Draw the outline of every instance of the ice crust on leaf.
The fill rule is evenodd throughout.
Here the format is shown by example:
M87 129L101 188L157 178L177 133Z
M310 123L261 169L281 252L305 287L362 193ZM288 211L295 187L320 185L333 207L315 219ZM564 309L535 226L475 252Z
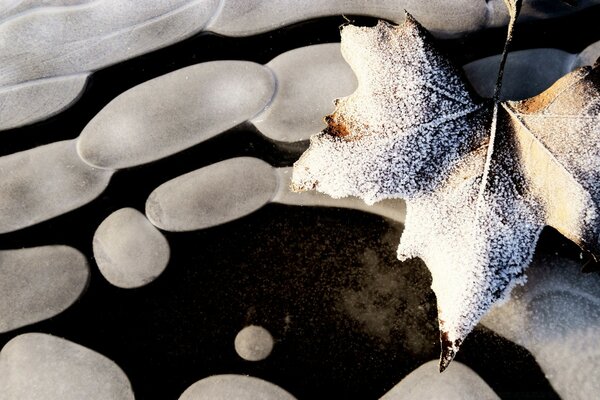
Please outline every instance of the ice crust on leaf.
M409 15L401 27L382 23L372 28L345 27L342 31L342 53L357 75L359 83L356 93L337 101L335 113L325 118L329 127L312 138L310 147L295 165L292 183L292 190L315 189L335 197L358 196L370 203L387 198L403 197L407 204L406 227L397 253L401 260L414 257L422 257L432 273L432 286L437 298L442 347L441 370L447 367L464 339L493 304L507 295L515 285L524 281L524 270L531 261L540 232L545 225L551 225L583 247L596 252L598 245L598 173L600 165L600 131L599 68L582 68L563 78L542 94L524 101L503 103L479 99L467 86L459 71L434 48L431 36Z

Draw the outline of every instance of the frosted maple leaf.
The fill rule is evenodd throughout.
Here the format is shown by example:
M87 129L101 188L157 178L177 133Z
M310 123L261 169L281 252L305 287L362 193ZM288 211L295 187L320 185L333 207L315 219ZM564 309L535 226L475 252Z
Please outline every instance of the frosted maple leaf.
M432 286L437 298L442 348L440 371L446 368L468 334L493 304L506 296L515 285L524 282L524 271L532 259L538 237L544 226L550 225L585 249L595 252L599 250L600 202L600 67L583 67L564 77L542 94L518 103L479 98L468 86L460 71L435 48L433 39L417 21L409 15L400 27L383 22L372 28L349 26L342 28L342 53L359 80L358 89L350 96L336 100L336 111L326 117L327 129L311 138L310 147L294 165L292 189L297 191L315 189L335 197L358 196L370 204L386 198L404 198L407 204L406 226L398 250L399 260L420 256L432 273ZM509 27L509 40L519 2L509 2L513 18ZM496 89L499 93L502 71L501 66Z

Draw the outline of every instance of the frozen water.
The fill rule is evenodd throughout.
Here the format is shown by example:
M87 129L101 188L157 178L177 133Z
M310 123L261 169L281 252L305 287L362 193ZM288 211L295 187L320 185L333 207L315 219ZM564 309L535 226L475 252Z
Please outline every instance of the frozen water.
M378 0L367 3L357 0L344 0L338 1L316 0L298 3L292 0L267 1L262 0L250 2L235 0L146 0L142 8L135 2L124 2L117 0L6 0L0 13L0 102L2 109L0 116L0 130L18 126L45 118L62 110L74 101L81 92L85 78L92 71L179 41L203 30L234 36L250 35L271 30L298 21L331 15L350 14L370 15L399 23L404 20L404 9L410 11L419 21L436 35L443 37L458 36L468 32L506 24L508 20L506 9L502 0L449 2L442 0L424 2L419 0ZM600 4L600 0L582 0L572 7L553 0L526 1L521 14L521 20L554 17L577 11L595 4ZM83 75L78 85L68 85L62 80L72 75ZM37 90L32 90L32 86L39 86Z
M155 226L168 231L188 231L206 228L235 220L255 211L272 201L286 204L353 208L381 215L402 222L405 214L404 202L400 200L386 200L369 207L361 200L357 198L333 199L320 193L292 193L289 188L291 168L276 169L260 159L247 157L241 157L222 161L175 178L161 185L151 193L146 203L146 216Z
M141 84L121 94L96 115L84 129L78 141L79 154L88 164L104 168L119 169L151 162L188 148L248 120L262 110L271 99L275 88L275 82L270 70L261 65L244 61L217 61L204 63L181 69Z
M235 350L240 357L248 361L259 361L263 360L269 356L274 346L274 341L269 331L260 326L251 325L242 329L236 336L234 343Z
M77 154L74 140L53 143L5 156L0 157L0 211L2 215L0 222L0 233L10 232L27 227L73 210L89 202L98 196L108 186L112 171L93 168L82 161Z
M91 2L95 0L4 0L2 4L3 7L0 11L0 21L17 15L24 12L33 10L33 9L41 7L58 7L83 4Z
M290 190L293 168L277 168L280 182L279 189L272 201L279 203L291 205L308 206L335 207L355 209L385 217L397 222L404 223L406 214L406 206L404 200L400 199L386 199L371 205L366 204L362 199L355 197L334 198L316 191L294 192Z
M0 354L0 400L82 400L133 400L134 396L128 379L120 368L111 360L89 349L64 339L41 333L27 333L14 338L5 345Z
M87 73L35 80L13 86L0 88L0 129L7 129L20 126L41 119L46 118L69 106L82 92L87 80Z
M269 202L276 192L278 185L277 175L270 165L259 159L245 157L224 161L199 169L173 179L161 185L151 193L146 203L146 216L156 226L167 231L186 231L204 228L228 222L242 217L260 208Z
M456 361L442 374L439 373L438 361L429 361L412 372L382 397L380 400L419 400L423 399L432 400L496 400L500 399L481 377L468 367Z
M405 9L409 12L427 28L440 37L451 37L488 27L508 24L508 15L503 0L474 1L468 0L447 1L443 0L426 1L418 0L378 0L366 2L359 0L341 0L337 1L319 0L300 2L293 0L257 0L250 3L243 0L225 0L221 11L209 25L207 29L220 34L232 36L242 36L254 34L278 28L282 26L307 19L331 15L352 14L373 16L399 23L403 22ZM553 17L574 12L598 3L598 0L588 0L578 1L576 6L569 6L553 0L534 0L525 2L521 15L522 20Z
M296 400L293 396L281 388L271 383L255 377L240 375L215 375L203 379L195 383L191 386L180 396L179 400L260 400Z
M143 8L136 2L123 2L119 0L101 0L77 6L52 8L39 8L4 21L0 25L1 48L0 65L0 86L6 86L43 78L74 74L94 70L177 41L201 29L216 8L218 0L193 1L187 0L155 0L145 2ZM23 48L29 49L24 53Z
M0 332L5 332L50 318L60 313L73 304L80 296L84 290L88 281L89 269L85 257L78 250L65 246L46 246L33 248L0 251Z
M8 116L15 114L26 116L18 124L31 122L57 112L73 101L79 94L74 88L66 86L61 79L44 81L45 98L57 97L52 101L39 101L31 94L18 92L29 87L21 84L46 78L61 77L76 74L83 74L179 41L203 29L217 8L220 0L157 0L145 1L142 7L138 2L115 0L94 1L30 1L20 2L10 1L9 7L0 16L14 15L0 23L0 88L11 93L12 101L6 102L10 107L3 106L0 119L0 130L16 125ZM34 7L42 5L61 5L65 7ZM31 106L29 98L36 102L37 109ZM28 8L35 8L30 11L13 15Z
M515 51L508 54L500 96L502 100L520 100L535 96L548 88L561 77L579 67L586 65L593 65L600 55L600 42L596 42L588 47L578 54L573 54L557 49L544 48ZM500 60L500 55L495 55L474 61L463 66L465 73L471 84L480 96L492 98Z
M100 225L96 231L93 240L93 247L94 257L101 273L109 282L118 287L125 288L134 288L142 286L151 282L163 272L169 262L170 254L169 244L162 234L149 222L143 214L132 208L123 208L109 215Z
M252 120L255 126L265 135L270 138L281 141L290 142L308 140L310 135L321 130L325 127L322 117L334 111L334 99L351 94L356 88L357 83L354 74L342 57L338 43L332 43L299 48L282 54L265 65L274 71L277 81L277 90L272 102L265 111Z
M600 59L600 41L599 41L592 44L587 47L577 56L573 66L573 68L588 65L592 65Z
M332 15L350 15L355 14L373 16L399 23L403 22L405 8L429 29L444 37L455 36L463 32L476 30L485 26L488 10L485 2L475 2L468 0L450 2L442 0L437 0L425 2L417 0L377 0L366 3L360 0L346 0L336 1L320 0L308 1L299 3L293 0L281 0L275 1L261 0L253 2L252 7L248 7L248 2L237 0L228 0L224 2L223 9L209 25L207 29L217 33L232 36L244 36L274 29L286 25L308 19ZM497 0L493 2L502 2Z
M508 53L501 92L501 100L519 100L535 96L548 88L557 80L570 71L576 56L570 53L556 49L530 49ZM474 88L481 96L491 98L493 97L500 60L500 55L494 55L464 65L463 69Z
M528 349L533 355L556 392L565 400L595 398L600 391L600 340L600 277L596 274L585 274L580 271L580 264L571 260L548 256L543 259L537 259L527 270L528 279L525 285L514 289L509 300L493 308L482 320L482 324L507 338Z

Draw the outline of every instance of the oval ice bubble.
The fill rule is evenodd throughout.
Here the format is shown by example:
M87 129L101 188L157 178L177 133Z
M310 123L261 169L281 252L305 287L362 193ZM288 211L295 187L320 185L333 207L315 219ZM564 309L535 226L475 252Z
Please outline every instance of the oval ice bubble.
M509 299L501 305L495 307L481 320L482 324L510 340L526 348L535 358L555 391L565 400L594 398L600 390L600 380L597 372L600 368L600 290L600 278L597 274L581 272L581 263L555 256L546 256L538 259L527 269L527 283L513 290Z
M308 140L310 136L324 129L323 117L334 111L334 100L351 94L356 88L357 82L354 74L341 55L339 43L330 43L299 48L283 53L272 60L265 66L272 70L277 78L277 90L270 106L251 121L265 136L275 140L289 142Z
M369 207L361 200L355 198L333 199L323 194L314 192L292 193L289 188L291 173L291 168L275 168L260 159L248 157L240 157L219 162L175 178L161 185L151 193L146 203L146 216L158 228L168 231L189 231L206 228L235 220L254 212L270 202L275 202L292 205L325 206L352 208L377 214L402 222L405 214L404 202L400 200L386 200Z
M294 400L296 398L280 387L261 379L249 376L232 374L230 375L216 375L205 378L191 385L179 398L179 400L253 400L257 399L264 400Z
M21 229L66 213L84 205L96 198L107 186L113 171L94 168L82 161L77 154L74 140L57 142L12 154L0 158L0 234Z
M121 369L111 360L87 348L64 339L41 333L27 333L15 337L6 344L0 353L0 379L1 395L3 399L86 400L134 400L134 395L129 380Z
M95 260L102 275L113 285L123 288L135 288L148 284L158 277L167 266L170 256L169 244L165 238L146 218L143 214L132 208L123 208L109 215L99 226L94 235L93 242L93 251Z
M0 251L0 332L5 332L54 317L72 305L81 295L86 287L89 277L89 268L85 256L77 250L67 246L44 246L32 248Z
M438 360L425 363L404 378L380 399L385 400L428 399L461 400L499 400L500 398L479 375L468 367L455 360L445 372L440 374Z
M251 118L263 109L269 102L275 89L275 81L270 71L261 65L245 61L214 61L187 67L143 83L121 94L101 110L84 129L78 140L78 150L81 157L91 165L103 168L117 169L135 166L157 160L196 145Z
M520 100L535 96L550 87L553 83L566 74L571 71L572 65L575 58L573 54L557 49L529 49L509 53L506 62L501 92L501 100ZM495 55L474 61L463 66L466 76L479 95L489 98L493 97L494 89L501 55Z
M205 228L238 219L260 208L269 202L278 189L278 178L273 168L263 161L255 158L243 157L217 163L191 172L173 179L161 185L151 193L146 203L146 215L153 224L161 229L169 231L186 231Z

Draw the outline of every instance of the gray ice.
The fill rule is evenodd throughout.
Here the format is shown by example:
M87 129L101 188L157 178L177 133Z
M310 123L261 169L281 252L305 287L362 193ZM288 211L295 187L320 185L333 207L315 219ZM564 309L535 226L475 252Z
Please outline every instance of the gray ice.
M169 262L170 254L170 248L166 239L146 218L143 214L132 208L123 208L109 215L98 227L93 237L93 251L95 260L102 275L113 285L123 288L135 288L146 285L156 279L164 270Z
M78 140L78 151L84 161L100 168L119 169L147 163L173 154L202 142L251 118L264 109L271 99L275 88L275 81L270 71L262 65L245 61L215 61L184 68L141 84L119 95L95 116L84 129Z
M427 362L412 372L383 396L380 400L419 400L423 399L432 400L500 400L498 396L479 375L468 367L456 361L443 373L439 373L439 362L436 360Z
M574 54L558 49L542 48L517 51L509 53L505 68L501 96L502 100L522 100L539 94L551 86L554 82L574 69L584 65L592 65L600 55L600 41L589 46L579 54ZM474 61L463 66L467 77L475 89L482 97L492 98L501 55L495 55Z
M268 31L303 20L333 15L368 15L401 23L404 19L404 8L410 12L435 35L442 37L457 37L473 31L507 24L508 16L502 0L479 1L465 0L449 2L445 0L424 1L416 0L375 0L367 3L361 0L318 0L299 2L292 0L257 0L252 2L236 0L151 0L139 1L101 0L5 0L0 11L0 130L16 127L46 118L61 111L75 101L83 89L87 77L91 72L123 60L169 45L206 30L229 36L246 36ZM555 0L532 0L524 3L520 20L556 17L578 11L593 5L600 4L600 0L580 0L574 7Z
M40 79L6 87L0 87L0 130L18 127L36 121L47 118L70 106L73 102L77 100L86 85L88 74L75 74L63 76Z
M333 15L367 15L401 23L404 19L404 10L408 11L423 25L439 37L456 37L472 31L508 24L508 15L503 0L474 1L470 0L457 0L453 1L439 0L428 1L416 0L378 0L366 2L362 0L342 0L336 1L318 0L299 2L295 0L257 0L250 2L243 0L225 0L221 10L206 29L221 34L231 36L244 36L272 30L282 26L308 19ZM552 0L531 0L525 2L520 19L525 20L549 18L571 13L599 3L599 0L586 0L578 1L575 7Z
M294 400L296 398L278 386L261 379L249 376L228 374L229 375L216 375L205 378L191 385L179 398L179 400L260 400Z
M586 274L581 272L581 263L563 258L546 256L535 260L527 270L527 283L523 286L515 288L506 302L494 308L482 319L480 323L529 350L533 355L556 392L565 400L584 399L595 398L600 391L600 312L600 276L596 274Z
M2 211L0 219L0 233L15 231L55 217L73 210L95 199L107 186L113 171L105 170L91 167L80 159L76 150L75 141L69 140L41 146L9 155L0 157L0 210Z
M89 268L85 256L75 249L67 246L56 246L30 248L0 251L0 332L5 332L54 317L72 305L82 294L87 284L89 277Z
M129 58L175 43L204 29L206 25L218 8L219 0L152 0L142 1L100 0L93 1L75 0L8 0L8 4L0 12L0 130L39 120L62 110L78 97L90 72ZM70 76L77 76L77 85L64 83ZM35 92L44 92L37 98Z
M596 41L598 42L593 43L584 49L583 51L576 55L576 58L573 64L573 68L589 65L593 65L597 62L600 62L600 41Z
M249 325L239 331L234 340L234 347L238 355L245 360L250 361L260 361L266 359L270 354L274 345L274 340L269 331L261 326L253 325Z
M82 346L64 339L41 333L27 333L15 337L6 344L0 353L0 400L109 400L134 400L134 395L129 380L121 369L112 361L104 356Z
M2 7L0 10L0 22L5 19L12 17L25 12L30 12L35 9L43 7L60 7L83 4L91 2L96 0L3 0Z
M355 198L333 199L328 196L315 192L294 193L290 191L291 168L275 168L260 159L248 157L241 157L222 161L177 177L162 184L151 193L146 203L146 216L158 228L168 231L189 231L206 228L235 220L251 213L271 202L295 205L340 207L360 210L377 214L403 223L405 212L404 202L400 200L387 200L368 207L362 200Z
M277 78L277 90L272 101L265 111L256 116L251 122L266 136L277 141L292 142L307 140L310 134L318 132L326 127L322 117L334 111L334 99L349 95L356 89L357 83L355 75L341 55L339 43L331 43L304 47L286 52L270 61L266 66L272 70Z

